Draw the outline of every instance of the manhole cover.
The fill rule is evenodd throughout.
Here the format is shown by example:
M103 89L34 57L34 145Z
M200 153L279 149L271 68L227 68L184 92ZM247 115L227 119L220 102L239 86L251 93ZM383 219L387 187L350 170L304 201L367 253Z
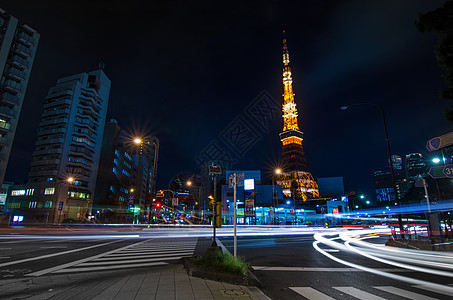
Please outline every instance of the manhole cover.
M230 289L228 290L220 290L221 294L224 296L234 296L236 297L240 296L249 297L249 296L245 291L238 289Z

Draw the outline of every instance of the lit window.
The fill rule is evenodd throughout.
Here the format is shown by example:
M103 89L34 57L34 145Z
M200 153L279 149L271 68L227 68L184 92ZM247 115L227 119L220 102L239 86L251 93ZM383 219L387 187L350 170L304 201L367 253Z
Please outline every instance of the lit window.
M55 188L53 187L49 188L46 188L44 192L44 195L53 195L55 192Z
M21 196L25 195L25 190L14 190L11 192L11 196Z

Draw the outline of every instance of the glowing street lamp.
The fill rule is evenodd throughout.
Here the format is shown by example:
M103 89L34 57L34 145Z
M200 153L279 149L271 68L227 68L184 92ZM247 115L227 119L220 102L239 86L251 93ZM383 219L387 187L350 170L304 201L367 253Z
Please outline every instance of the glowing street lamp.
M432 159L432 162L436 164L440 163L441 160L439 160L441 159L436 157Z

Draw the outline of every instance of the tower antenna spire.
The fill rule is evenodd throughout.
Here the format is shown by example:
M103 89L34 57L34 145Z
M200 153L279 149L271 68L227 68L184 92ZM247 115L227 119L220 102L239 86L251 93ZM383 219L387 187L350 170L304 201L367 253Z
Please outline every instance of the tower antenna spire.
M286 33L283 29L283 103L282 107L283 125L283 131L280 135L280 139L282 143L281 163L284 170L279 177L278 183L282 185L284 194L288 196L292 196L295 202L296 195L304 201L310 198L315 198L319 197L319 193L318 186L308 168L302 145L303 137L303 132L299 129L298 120L298 113L294 97L292 82L293 83L291 69L289 65L289 55L286 38Z

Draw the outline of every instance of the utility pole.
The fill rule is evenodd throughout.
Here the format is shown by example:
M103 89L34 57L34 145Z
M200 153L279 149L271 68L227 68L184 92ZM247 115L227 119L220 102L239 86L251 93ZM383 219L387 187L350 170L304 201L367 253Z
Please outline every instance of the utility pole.
M216 212L217 208L216 189L216 183L217 185L216 179L216 175L221 175L222 173L221 167L217 165L213 164L209 166L209 175L213 175L214 187L214 194L213 213L213 241L211 246L213 247L217 247L216 238L216 220L217 214Z

